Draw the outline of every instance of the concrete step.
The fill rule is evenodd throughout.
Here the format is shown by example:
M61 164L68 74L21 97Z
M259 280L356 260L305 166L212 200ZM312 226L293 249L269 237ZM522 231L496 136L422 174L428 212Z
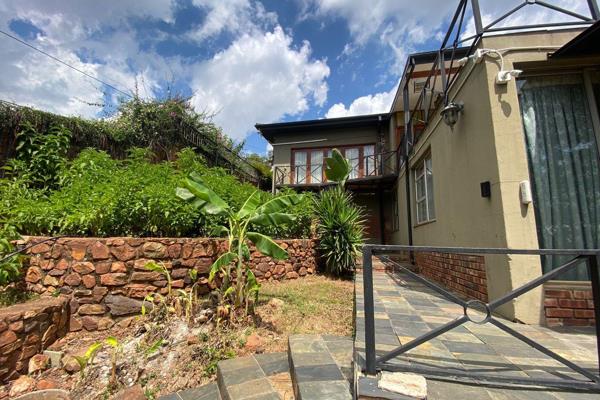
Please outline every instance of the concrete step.
M217 368L217 383L223 400L288 400L292 398L293 393L289 371L289 365L286 353L268 353L266 354L254 355L226 360L219 362Z
M188 389L184 390L164 396L162 396L157 400L222 400L222 397L220 395L219 389L217 384L213 382L202 386L197 388Z
M354 377L352 365L353 345L353 338L346 337L323 335L295 335L289 337L288 346L288 356L295 397L298 400L319 400L323 399L334 400L349 400L353 398L351 390Z

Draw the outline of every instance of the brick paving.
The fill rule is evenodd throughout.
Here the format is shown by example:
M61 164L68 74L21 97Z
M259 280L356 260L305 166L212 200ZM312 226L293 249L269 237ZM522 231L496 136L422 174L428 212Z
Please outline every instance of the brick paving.
M520 378L562 378L567 377L585 380L582 376L490 324L479 325L468 322L388 362L400 366L412 365L436 369L447 378L452 376L452 371L466 371ZM376 271L374 275L376 348L378 356L464 314L462 307L447 300L425 286L402 273ZM590 399L600 399L600 394L542 390L496 388L476 382L466 382L465 378L455 377L453 382L428 379L429 400L462 399L547 399L551 400ZM597 373L598 364L594 328L572 328L560 330L530 325L517 324L502 320L505 324L579 365ZM364 312L362 274L356 274L356 335L355 344L360 362L364 362Z

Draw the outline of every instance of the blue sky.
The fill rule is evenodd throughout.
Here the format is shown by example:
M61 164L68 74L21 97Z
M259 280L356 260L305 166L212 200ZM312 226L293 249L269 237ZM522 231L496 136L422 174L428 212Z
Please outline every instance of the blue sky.
M190 97L195 109L214 115L212 120L236 141L246 140L246 152L265 153L266 143L254 130L255 123L334 117L388 111L408 53L435 49L458 2L447 0L287 0L144 0L67 1L53 0L5 0L0 3L0 28L127 92L135 90L144 97L163 97L170 90ZM0 98L62 114L96 118L109 114L118 98L117 93L1 35L0 56ZM522 0L480 0L485 20L490 21ZM513 21L530 23L558 18L541 9L527 6ZM585 0L556 0L550 2L588 15ZM109 104L100 110L94 103Z

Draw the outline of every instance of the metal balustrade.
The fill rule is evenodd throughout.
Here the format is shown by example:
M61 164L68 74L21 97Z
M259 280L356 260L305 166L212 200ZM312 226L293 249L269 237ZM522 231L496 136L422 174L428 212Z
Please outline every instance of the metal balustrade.
M368 245L363 245L363 275L365 330L365 373L373 375L381 370L414 372L425 375L439 375L441 371L426 367L410 365L401 366L387 362L397 357L468 322L479 324L489 323L583 376L588 380L577 379L566 376L562 379L550 379L511 377L468 371L453 371L452 376L466 378L484 382L519 385L543 386L560 388L600 390L600 375L591 372L508 326L493 314L499 307L557 277L561 274L577 267L583 263L587 265L592 287L595 321L597 349L600 361L600 286L600 249L515 249L493 248L409 246L399 245ZM517 288L487 303L479 300L464 300L448 290L412 271L408 268L391 260L388 256L407 252L437 252L454 254L491 255L510 255L569 256L573 259ZM375 313L372 257L379 254L386 262L393 263L398 270L449 300L463 307L463 315L426 333L408 342L393 350L377 356L376 349ZM483 310L484 318L476 319L469 314L469 310Z

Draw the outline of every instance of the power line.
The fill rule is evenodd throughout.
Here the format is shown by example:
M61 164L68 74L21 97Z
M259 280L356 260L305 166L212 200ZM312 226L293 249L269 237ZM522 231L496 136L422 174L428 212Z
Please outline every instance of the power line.
M50 58L61 64L78 72L122 94L131 98L133 98L132 95L108 83L89 74L82 70L77 68L46 52L2 30L0 30L0 34L1 33L10 38Z

